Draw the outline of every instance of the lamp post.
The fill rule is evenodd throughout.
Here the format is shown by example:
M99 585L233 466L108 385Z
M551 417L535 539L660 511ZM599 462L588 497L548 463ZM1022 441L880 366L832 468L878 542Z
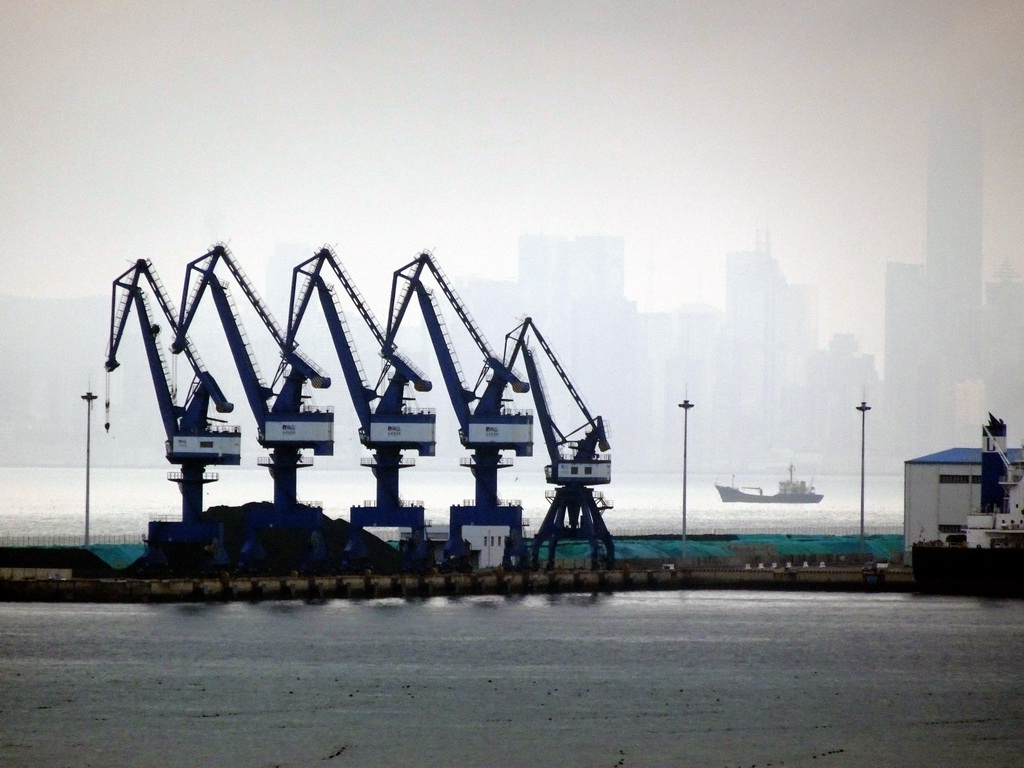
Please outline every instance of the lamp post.
M687 556L687 467L688 435L688 412L695 405L685 398L684 401L677 406L684 410L684 445L683 468L682 523L681 556L684 560Z
M871 409L864 400L860 405L855 408L860 411L862 416L861 445L860 491L860 553L863 559L865 552L865 430L866 412Z
M89 546L90 542L90 532L89 528L90 518L90 476L91 454L91 419L92 403L98 397L90 391L80 397L87 402L87 430L86 463L85 518L84 541L85 546Z

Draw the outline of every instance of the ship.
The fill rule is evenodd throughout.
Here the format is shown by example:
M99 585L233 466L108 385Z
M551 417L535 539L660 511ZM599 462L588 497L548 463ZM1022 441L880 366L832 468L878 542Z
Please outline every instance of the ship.
M1024 548L1012 547L982 548L970 548L965 545L938 543L917 543L912 546L912 564L915 583L921 592L936 594L989 596L994 597L1024 597Z
M727 503L736 502L771 503L818 503L823 499L823 495L816 492L813 486L802 480L794 480L795 467L791 464L789 468L789 479L779 480L779 491L772 495L765 495L761 487L738 487L715 484L722 501Z
M1011 459L1006 449L1006 423L990 415L990 422L983 429L980 505L969 514L960 533L949 534L940 540L915 543L912 547L912 565L916 584L923 591L932 593L1024 597L1024 458Z

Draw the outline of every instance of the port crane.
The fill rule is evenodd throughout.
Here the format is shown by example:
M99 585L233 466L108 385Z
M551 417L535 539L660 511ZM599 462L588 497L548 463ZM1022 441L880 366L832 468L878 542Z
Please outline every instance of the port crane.
M399 489L400 469L414 465L414 459L403 458L403 451L412 450L423 456L435 455L435 413L431 410L410 408L405 393L409 384L418 392L430 391L432 383L388 343L384 332L348 273L333 251L325 246L312 257L294 268L286 346L294 348L296 336L314 293L318 296L359 423L360 442L374 453L372 458L362 460L362 465L371 467L376 480L376 501L351 507L349 537L343 553L342 566L344 570L362 570L367 567L368 555L361 533L366 527L387 527L410 528L411 537L403 552L403 570L421 572L427 568L429 555L423 504L403 502ZM334 283L339 284L378 344L383 363L380 375L373 387L368 383Z
M172 332L176 332L177 312L150 260L140 259L113 281L110 331L105 368L108 374L119 367L117 356L133 306L138 320L166 438L166 459L181 469L168 473L168 479L177 483L182 497L181 521L149 521L145 561L146 567L165 567L184 572L222 568L228 565L222 523L202 520L204 486L219 479L216 474L205 472L208 465L238 465L240 461L240 427L216 425L209 415L211 401L219 413L232 413L234 405L227 400L213 376L208 372L191 341L183 334L181 338L181 348L195 376L182 406L177 403L176 385L158 340L162 329L153 317L147 292L155 299ZM108 390L106 429L110 427Z
M512 464L501 452L510 449L517 456L532 456L532 413L506 408L506 387L517 393L528 393L530 385L495 355L443 272L429 252L424 252L394 273L384 350L394 349L396 337L413 295L417 298L450 400L459 424L459 436L463 446L473 451L472 457L459 462L471 469L475 479L475 499L450 508L449 538L444 545L442 567L446 569L469 570L470 554L462 535L463 526L506 526L510 529L505 541L503 565L509 568L528 568L528 552L523 536L522 506L518 503L505 503L498 498L497 471ZM466 383L434 294L423 282L425 272L429 273L482 354L485 363L474 386Z
M306 538L298 566L303 571L321 570L327 567L328 556L323 534L323 516L321 507L299 503L297 496L297 469L312 465L312 459L302 454L303 449L312 449L314 455L332 455L334 414L331 408L307 405L306 383L317 389L329 387L331 379L291 343L233 255L224 245L219 244L187 266L177 332L171 350L176 353L183 351L185 337L206 291L210 291L250 408L257 423L259 444L271 450L269 457L260 457L257 464L268 467L273 480L274 496L272 506L254 506L246 511L245 538L238 563L241 569L259 568L266 556L260 540L262 533L269 529L286 529L301 532ZM280 362L272 387L265 383L227 285L214 272L223 263L258 315L280 350Z
M588 540L591 546L591 568L609 567L614 564L614 542L603 519L603 512L612 506L593 486L610 483L611 458L600 455L610 450L603 417L592 415L549 345L531 318L527 317L523 323L506 336L506 359L511 366L522 353L539 423L551 463L545 467L545 480L557 487L545 493L550 505L543 521L532 541L531 552L532 568L539 568L539 550L547 542L547 569L553 569L557 543L563 538ZM585 420L581 426L567 434L559 429L553 418L537 362L528 340L531 336L545 354Z

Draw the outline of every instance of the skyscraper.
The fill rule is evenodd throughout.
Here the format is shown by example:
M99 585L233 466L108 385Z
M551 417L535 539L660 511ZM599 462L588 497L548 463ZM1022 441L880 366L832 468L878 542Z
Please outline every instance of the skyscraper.
M970 101L961 101L935 112L929 136L925 254L924 268L890 264L886 290L886 382L896 445L912 452L935 450L957 443L970 445L975 425L985 414L976 412L984 401L979 352L982 345L982 184L981 115Z
M935 370L942 384L942 408L949 408L948 422L955 432L944 437L948 440L968 440L985 414L965 411L965 404L954 396L957 389L976 388L980 375L982 281L982 167L980 114L969 104L940 112L934 120L930 140L925 267L932 293L932 352L938 365Z
M519 279L522 312L534 318L595 413L603 415L610 424L617 466L628 467L631 461L640 462L648 444L640 425L652 406L645 394L638 396L636 380L642 355L636 304L626 298L624 289L625 259L623 238L600 236L574 237L522 236L519 245Z
M981 333L984 340L981 365L985 383L986 409L1007 423L1016 424L1024 423L1024 402L1021 397L1020 373L1024 368L1024 283L1008 263L1004 263L991 282L986 285L983 329Z
M810 297L803 287L789 284L772 254L770 242L765 239L754 251L731 253L727 258L727 281L725 314L722 331L721 368L717 390L722 423L732 455L732 463L738 466L775 453L782 462L799 447L801 429L795 428L805 410L798 405L805 400L807 379L806 363L816 341L811 322Z

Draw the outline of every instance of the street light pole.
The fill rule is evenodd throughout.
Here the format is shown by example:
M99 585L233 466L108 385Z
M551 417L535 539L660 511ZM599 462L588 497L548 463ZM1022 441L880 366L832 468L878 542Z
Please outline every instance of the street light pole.
M683 402L677 405L684 410L684 445L683 468L682 523L681 555L684 560L687 556L687 468L688 436L688 412L695 405L685 398Z
M860 483L860 553L863 559L865 552L865 430L866 412L871 409L864 400L856 409L861 412L862 419L861 442L861 460Z
M84 541L85 546L89 546L90 542L90 479L91 457L91 414L93 401L98 398L90 391L80 397L87 402L87 436L86 459L86 480L85 503L85 518Z

